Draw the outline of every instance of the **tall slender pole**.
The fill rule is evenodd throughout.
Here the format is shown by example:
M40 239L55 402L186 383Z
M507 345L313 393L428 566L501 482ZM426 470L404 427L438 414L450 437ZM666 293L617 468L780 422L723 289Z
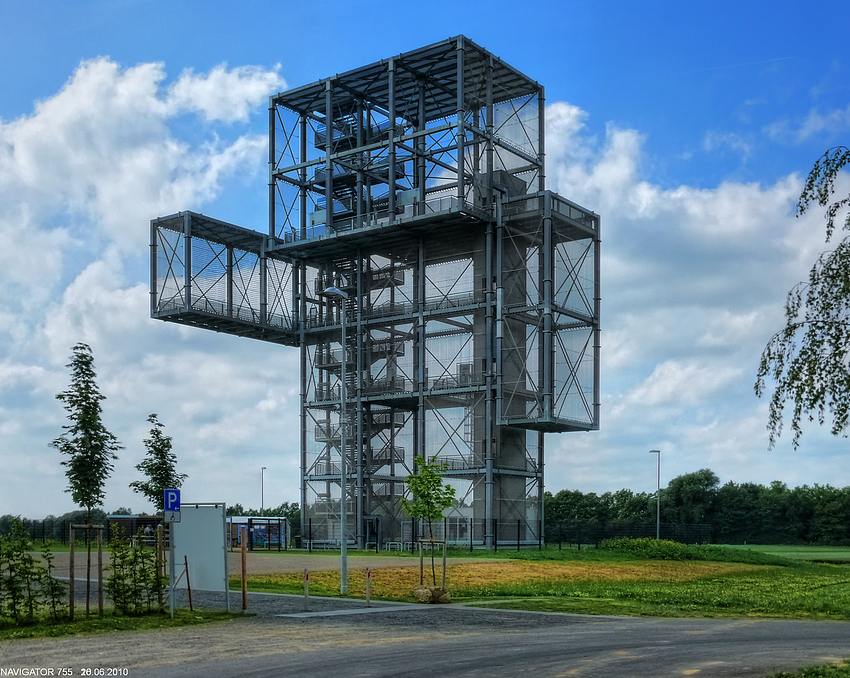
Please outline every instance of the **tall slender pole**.
M340 415L341 431L340 435L341 443L341 462L340 466L341 484L341 504L340 508L341 524L341 594L347 595L348 591L347 568L347 536L346 532L347 524L346 490L347 472L346 446L347 438L347 404L346 381L346 311L344 298L341 303L341 341L342 347L341 370L341 408Z
M264 472L267 467L263 466L261 469L261 506L260 515L263 516L264 506Z
M347 595L348 591L347 562L347 536L346 532L347 522L346 490L347 474L346 446L347 404L346 381L346 309L345 302L348 298L348 294L336 287L330 286L320 293L322 296L339 298L341 306L341 346L342 350L340 384L340 442L341 452L340 475L341 484L340 513L340 539L341 579L340 590L343 595Z
M170 617L174 619L175 597L175 579L176 575L175 571L176 543L174 527L176 523L169 523L169 554L168 558L169 564L169 579L170 583L169 604Z
M660 468L661 450L650 450L649 453L657 455L657 480L656 503L656 539L660 541Z

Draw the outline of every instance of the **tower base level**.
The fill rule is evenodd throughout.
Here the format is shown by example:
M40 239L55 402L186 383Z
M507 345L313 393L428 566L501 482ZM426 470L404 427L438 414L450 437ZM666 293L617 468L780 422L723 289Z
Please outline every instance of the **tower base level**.
M456 503L432 529L434 536L463 546L538 545L541 541L545 433L597 430L599 423L599 215L544 189L543 88L462 36L270 98L270 223L265 234L187 211L151 221L151 314L155 318L299 348L302 536L311 545L403 548L429 535L428 526L411 521L400 505L416 456L436 457L456 491Z

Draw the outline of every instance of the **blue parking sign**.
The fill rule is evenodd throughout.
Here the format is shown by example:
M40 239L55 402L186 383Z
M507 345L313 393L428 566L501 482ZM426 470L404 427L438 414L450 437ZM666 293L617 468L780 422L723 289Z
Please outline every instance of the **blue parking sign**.
M180 511L180 489L166 489L164 492L164 508L165 512L175 512Z

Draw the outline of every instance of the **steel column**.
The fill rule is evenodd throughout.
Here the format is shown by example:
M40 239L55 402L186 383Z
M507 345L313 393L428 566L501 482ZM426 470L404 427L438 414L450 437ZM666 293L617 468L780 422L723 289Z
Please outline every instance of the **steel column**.
M192 253L191 214L188 212L183 212L183 236L184 258L184 311L188 313L192 308Z

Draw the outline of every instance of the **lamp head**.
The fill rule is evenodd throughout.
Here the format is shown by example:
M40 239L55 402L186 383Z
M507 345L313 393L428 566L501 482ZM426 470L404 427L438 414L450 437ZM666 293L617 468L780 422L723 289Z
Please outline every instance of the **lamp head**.
M329 297L335 297L343 299L348 299L349 295L344 291L334 286L330 286L318 294L322 296Z

